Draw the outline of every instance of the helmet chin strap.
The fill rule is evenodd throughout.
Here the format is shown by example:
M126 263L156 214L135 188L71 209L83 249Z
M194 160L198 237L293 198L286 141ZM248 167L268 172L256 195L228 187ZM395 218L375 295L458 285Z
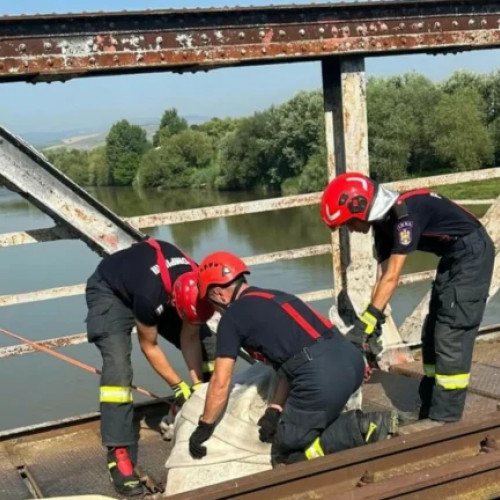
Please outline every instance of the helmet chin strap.
M244 283L244 281L240 281L235 287L231 295L230 299L228 303L223 303L219 301L212 299L208 299L210 302L219 307L225 310L236 300L238 294L241 288Z

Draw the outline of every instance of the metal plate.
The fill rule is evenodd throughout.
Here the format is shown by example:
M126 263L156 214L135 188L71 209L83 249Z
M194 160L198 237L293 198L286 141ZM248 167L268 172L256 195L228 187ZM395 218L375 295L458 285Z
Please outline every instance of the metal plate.
M6 449L3 445L0 445L0 498L3 500L23 500L32 498L32 496L18 473L16 468L13 464Z

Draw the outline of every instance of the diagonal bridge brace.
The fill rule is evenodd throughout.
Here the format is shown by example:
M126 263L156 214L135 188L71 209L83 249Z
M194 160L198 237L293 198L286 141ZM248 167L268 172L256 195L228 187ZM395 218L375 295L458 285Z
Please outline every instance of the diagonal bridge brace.
M21 139L0 126L0 183L19 194L55 221L56 225L51 231L59 238L79 238L100 255L109 254L128 247L132 244L144 239L146 235L123 220L99 202L49 163L45 157Z

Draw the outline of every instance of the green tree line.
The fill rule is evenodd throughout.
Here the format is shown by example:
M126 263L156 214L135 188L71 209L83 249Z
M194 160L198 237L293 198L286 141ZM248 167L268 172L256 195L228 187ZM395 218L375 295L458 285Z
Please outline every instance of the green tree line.
M125 120L115 123L108 133L105 145L90 151L52 149L44 152L51 162L79 184L153 187L158 189L196 187L209 187L221 190L238 190L259 189L287 193L320 191L326 183L326 157L322 94L319 90L299 93L285 103L244 118L212 119L204 123L190 126L173 108L165 111L152 141L148 142L144 129ZM380 181L390 181L409 177L483 168L500 164L500 72L488 74L457 72L444 82L436 83L419 74L413 73L387 78L369 78L367 85L370 167L373 175Z

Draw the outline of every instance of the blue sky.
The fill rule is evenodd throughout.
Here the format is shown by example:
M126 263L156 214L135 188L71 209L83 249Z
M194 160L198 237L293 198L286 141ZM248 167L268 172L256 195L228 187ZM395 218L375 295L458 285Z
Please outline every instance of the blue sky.
M18 133L50 130L105 129L118 119L126 118L135 123L144 123L159 119L164 109L176 107L183 116L243 116L285 101L300 90L321 87L320 63L296 63L294 64L222 69L204 73L178 75L167 73L91 78L48 84L5 83L0 85L0 124ZM280 0L223 1L213 0L75 0L71 2L58 0L3 0L0 4L0 15L46 13L83 12L195 7L284 4L293 2ZM454 70L465 69L480 72L500 70L500 49L442 56L420 55L370 58L366 59L367 76L385 76L412 71L420 72L435 80L446 79Z

